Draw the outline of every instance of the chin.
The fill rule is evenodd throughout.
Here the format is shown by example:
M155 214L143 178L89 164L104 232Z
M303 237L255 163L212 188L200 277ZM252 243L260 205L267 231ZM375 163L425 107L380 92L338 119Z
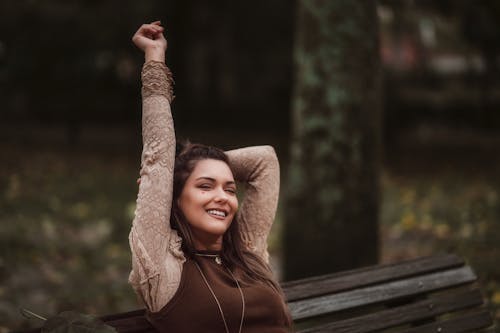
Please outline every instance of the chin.
M229 229L229 228L233 220L219 220L211 218L207 219L201 219L194 223L189 223L193 229L194 232L201 238L208 238L210 239L222 237Z
M229 228L231 224L231 222L223 221L209 221L206 225L205 232L215 236L221 236L225 234Z
M222 226L212 226L205 231L208 231L206 232L215 236L222 236L226 233L229 228L229 225L223 225L225 226L220 225Z

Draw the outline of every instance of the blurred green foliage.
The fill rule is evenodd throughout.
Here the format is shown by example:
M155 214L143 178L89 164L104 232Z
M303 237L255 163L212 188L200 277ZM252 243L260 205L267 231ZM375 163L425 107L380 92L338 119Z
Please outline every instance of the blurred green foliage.
M134 294L126 282L131 264L127 238L134 210L137 173L138 166L126 158L95 154L67 154L63 156L58 152L27 152L9 151L9 163L2 165L0 173L0 224L0 324L19 329L22 319L17 308L24 307L47 317L68 309L101 315L137 307Z
M476 272L479 278L479 282L497 318L500 319L500 270L498 264L500 253L500 182L491 174L480 176L454 169L432 174L425 173L409 176L404 176L386 171L382 178L383 198L381 210L382 259L386 262L390 262L442 252L456 253L466 259Z

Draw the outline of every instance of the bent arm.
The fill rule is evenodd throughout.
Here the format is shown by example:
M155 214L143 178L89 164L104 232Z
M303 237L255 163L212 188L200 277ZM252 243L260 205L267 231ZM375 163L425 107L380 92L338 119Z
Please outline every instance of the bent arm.
M246 184L245 196L237 216L237 220L241 227L242 237L248 249L254 252L268 263L267 240L273 221L275 217L279 195L280 176L279 163L273 147L269 146L257 146L228 151L227 154L230 161L230 166L237 181L242 182Z
M170 215L172 196L173 171L175 154L175 136L170 106L172 98L172 79L170 71L162 61L149 61L144 64L141 75L142 81L143 112L142 117L143 149L141 159L140 181L135 214L129 238L132 255L132 271L128 280L151 311L158 311L173 295L180 279L180 269L182 262L182 255L175 251L180 247L180 242L176 233L170 229Z

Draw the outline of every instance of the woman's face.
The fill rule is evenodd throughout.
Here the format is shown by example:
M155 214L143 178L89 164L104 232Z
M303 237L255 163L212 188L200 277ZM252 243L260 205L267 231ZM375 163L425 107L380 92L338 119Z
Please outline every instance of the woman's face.
M236 186L233 175L228 165L223 161L211 159L205 159L197 162L192 172L187 179L177 203L191 228L194 237L195 247L199 250L220 250L222 243L222 237L229 227L233 219L238 208L238 202L236 194Z

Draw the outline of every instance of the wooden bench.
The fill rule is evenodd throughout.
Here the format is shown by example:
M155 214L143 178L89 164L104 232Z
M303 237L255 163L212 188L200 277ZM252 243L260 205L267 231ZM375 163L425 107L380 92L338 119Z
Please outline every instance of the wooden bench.
M463 260L453 255L441 255L402 262L395 264L376 266L284 283L283 287L287 296L289 307L299 332L306 333L318 332L355 333L382 331L413 333L422 332L496 332L489 312L484 304L482 295L476 283L477 277L469 266L465 265ZM311 324L315 327L303 329Z
M392 264L375 266L288 282L282 284L297 331L301 333L326 332L346 333L379 332L403 332L407 333L426 332L496 332L491 316L483 301L483 298L476 282L477 277L469 266L461 259L454 255L439 255ZM113 326L120 332L134 333L155 331L144 317L144 309L101 317L107 324Z

